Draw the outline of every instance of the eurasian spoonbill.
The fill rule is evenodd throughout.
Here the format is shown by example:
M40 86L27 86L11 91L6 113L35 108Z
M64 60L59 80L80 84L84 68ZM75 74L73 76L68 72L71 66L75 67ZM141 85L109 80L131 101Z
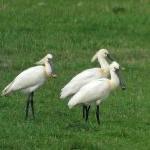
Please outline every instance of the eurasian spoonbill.
M17 91L19 90L24 93L28 95L26 109L26 120L28 117L29 106L31 103L32 114L34 118L34 108L33 101L34 91L44 84L44 83L48 78L49 77L55 77L55 74L53 74L52 62L52 58L53 58L52 54L47 54L44 58L37 62L36 64L40 66L35 66L27 69L20 73L11 83L6 86L2 92L2 96L5 96L15 91Z
M101 68L93 68L87 69L78 74L68 83L63 87L61 91L61 95L60 98L63 99L72 95L79 91L81 87L92 81L96 79L99 79L104 77L108 77L110 75L109 68L109 64L107 60L107 58L113 61L113 60L109 53L107 49L100 49L93 57L91 61L94 62L97 58L101 66ZM83 119L85 116L85 111L89 111L90 107L90 106L88 107L83 105Z
M110 66L110 71L111 79L103 78L94 80L87 84L82 87L70 100L68 104L68 105L70 109L77 105L84 105L88 106L92 103L96 103L97 108L96 111L96 115L98 124L100 124L99 113L99 106L100 102L107 98L109 96L110 92L114 90L120 85L122 89L125 89L125 86L120 76L119 70L120 68L119 64L117 62L113 62ZM88 116L88 112L86 110L86 116ZM98 100L98 104L97 102Z

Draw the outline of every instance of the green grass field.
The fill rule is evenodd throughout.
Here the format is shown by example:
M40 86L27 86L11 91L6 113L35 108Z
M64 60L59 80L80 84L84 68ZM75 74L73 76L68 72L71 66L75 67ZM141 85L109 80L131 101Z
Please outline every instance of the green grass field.
M9 150L46 150L75 149L124 150L146 150L150 149L150 80L150 8L150 0L125 0L127 1L116 0L112 1L108 0L50 0L0 0L0 91L23 70L34 65L35 62L48 53L52 53L54 56L55 69L58 76L56 79L49 79L47 83L35 93L35 102L36 120L29 119L28 122L24 120L25 114L26 96L19 93L15 93L9 97L0 97L0 149ZM81 108L77 107L71 110L68 110L67 101L60 101L59 96L60 90L74 75L87 68L99 66L98 62L91 65L90 60L95 53L100 48L108 48L115 59L126 69L123 72L127 87L126 91L119 90L112 94L101 106L101 126L97 125L95 114L95 108L93 105L90 115L89 122L85 123L82 119Z

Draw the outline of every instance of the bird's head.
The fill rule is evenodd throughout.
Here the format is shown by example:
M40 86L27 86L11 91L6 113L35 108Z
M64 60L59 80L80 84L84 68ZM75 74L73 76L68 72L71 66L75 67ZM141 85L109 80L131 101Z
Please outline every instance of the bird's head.
M111 71L116 73L118 77L120 82L120 86L122 89L123 90L127 89L126 88L126 87L123 80L122 81L122 77L120 73L120 68L121 68L119 64L118 63L114 61L114 62L111 63L110 67L110 71Z
M52 77L56 77L57 76L54 72L53 74L54 70L53 63L52 58L53 60L53 55L51 54L47 54L45 57L40 60L41 61L36 62L36 65L45 65L45 63L48 63L50 66L52 71L51 75Z
M47 62L48 62L52 61L53 57L53 55L51 54L47 54L46 56L39 61L34 64L39 65L43 65Z
M113 59L110 54L108 50L106 49L101 49L92 57L91 62L94 62L96 59L101 58L107 58L112 61L113 61Z

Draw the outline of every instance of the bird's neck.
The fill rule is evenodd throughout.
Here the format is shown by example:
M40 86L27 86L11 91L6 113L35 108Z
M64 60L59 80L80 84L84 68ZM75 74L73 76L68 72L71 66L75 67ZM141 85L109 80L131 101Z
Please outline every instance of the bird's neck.
M111 81L111 88L114 89L115 89L119 86L120 82L118 75L113 71L110 71L111 78L110 83Z
M47 76L51 76L52 72L52 69L49 63L47 61L45 64L45 71Z
M109 63L107 61L104 57L98 57L98 60L101 66L101 68L107 71L109 71Z

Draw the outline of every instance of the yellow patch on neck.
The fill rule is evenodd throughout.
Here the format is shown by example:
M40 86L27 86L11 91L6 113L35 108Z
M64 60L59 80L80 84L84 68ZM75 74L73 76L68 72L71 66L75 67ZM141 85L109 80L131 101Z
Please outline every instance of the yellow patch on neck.
M110 88L113 90L117 88L117 87L114 83L113 81L109 80Z
M109 71L105 69L100 68L100 72L103 76L107 77L109 75Z
M46 70L46 68L44 71L45 75L47 78L51 77L51 74L48 74Z
M49 63L46 62L44 67L44 69L45 67L44 72L47 78L52 77L51 73L50 75L47 70L49 69L48 66L49 68Z

